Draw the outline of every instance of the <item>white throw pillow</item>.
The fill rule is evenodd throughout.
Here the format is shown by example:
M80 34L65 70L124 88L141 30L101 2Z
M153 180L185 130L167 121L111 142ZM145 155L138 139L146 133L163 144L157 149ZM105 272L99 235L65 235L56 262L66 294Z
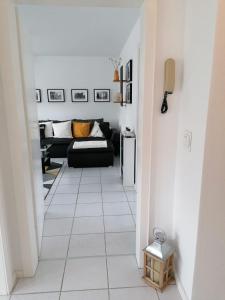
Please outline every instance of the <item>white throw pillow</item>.
M57 138L72 138L71 121L65 121L67 122L53 123L53 125L54 137Z
M104 136L99 126L99 123L95 121L94 124L94 125L91 132L89 136L92 137L104 137Z
M53 122L51 121L48 121L39 123L40 125L44 124L45 126L45 138L49 138L53 137L53 128L52 126Z

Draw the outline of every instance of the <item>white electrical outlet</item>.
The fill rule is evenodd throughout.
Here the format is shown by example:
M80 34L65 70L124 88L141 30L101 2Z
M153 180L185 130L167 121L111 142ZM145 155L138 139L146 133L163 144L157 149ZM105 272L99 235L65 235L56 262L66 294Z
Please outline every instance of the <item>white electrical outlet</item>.
M184 144L184 147L186 151L191 152L192 144L192 132L188 130L185 130L184 135L184 142L183 140Z

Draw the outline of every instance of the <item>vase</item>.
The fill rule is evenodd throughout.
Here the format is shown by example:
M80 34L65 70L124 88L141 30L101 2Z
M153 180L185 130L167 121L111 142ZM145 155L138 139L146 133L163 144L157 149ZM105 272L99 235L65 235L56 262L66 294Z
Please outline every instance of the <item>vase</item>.
M114 81L119 81L119 73L118 69L115 69L114 74Z

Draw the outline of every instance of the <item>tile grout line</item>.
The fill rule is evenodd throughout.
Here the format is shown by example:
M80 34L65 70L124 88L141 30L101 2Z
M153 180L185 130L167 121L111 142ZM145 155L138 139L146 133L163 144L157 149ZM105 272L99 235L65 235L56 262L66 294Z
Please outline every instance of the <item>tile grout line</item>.
M91 216L92 215L88 216L89 215L85 216L71 217L72 216L64 217L58 217L46 218L46 220L50 220L65 219L82 218L88 218L97 217L101 217L104 215L102 214L103 215ZM122 214L118 215L117 213L117 215L115 214L109 215L107 214L103 216L107 217L119 217L128 216L132 216L131 212L130 214ZM69 206L76 206L76 203L68 205ZM96 203L92 203L95 204L100 204L103 202L98 202ZM68 206L66 205L58 205L61 206ZM78 203L79 205L81 204L79 203ZM88 203L87 205L89 205Z
M136 218L134 216L133 212L129 203L129 202L128 200L128 205L131 212L131 215L136 229Z
M49 291L33 292L17 294L11 295L12 296L24 296L31 295L54 294L52 293L57 294L55 293L59 294L59 291L55 290L56 291L52 290L54 291ZM144 285L137 285L133 286L129 286L119 287L114 287L110 288L110 290L114 290L129 289L144 288L148 288L148 286ZM76 292L93 291L97 291L102 290L106 291L109 289L107 288L101 288L99 289L85 289L73 290L73 289L62 292L65 293ZM156 293L157 295L157 291L155 289ZM158 299L160 300L160 298Z
M126 197L128 206L131 213L132 216L133 214L133 213L129 204L128 198L126 193L124 189L125 197Z
M79 183L78 190L76 198L76 202L75 206L73 219L71 228L69 240L67 252L66 256L65 261L64 269L62 278L60 291L59 294L59 300L61 299L62 292L64 280L66 270L67 262L69 254L70 245L72 237L73 227L74 227L75 217L77 205L78 196L79 192L79 188L80 184ZM81 175L80 180L81 182L82 172L83 174L83 169L81 171Z
M62 169L63 168L61 176L60 174L60 178L59 182L58 182L54 192L52 195L52 197L47 209L44 216L44 219L47 220L46 217L46 215L48 211L50 206L53 205L52 202L55 195L59 194L61 194L56 192L58 187L60 184L60 182L65 172L66 166L65 161L63 161ZM75 203L71 204L71 205L75 204L76 205L77 200ZM69 193L72 194L76 194L76 193ZM64 195L65 193L64 194L62 193L61 195ZM80 179L81 181L81 177L80 175ZM66 204L61 204L64 205ZM77 194L78 195L78 191Z
M158 292L155 288L156 295L158 299L159 300L160 300L160 297Z
M124 200L126 201L106 201L102 200L104 201L102 202L106 204L111 203L109 204L116 203L127 203L127 202L131 203L135 203L135 201L131 202L131 201ZM101 203L102 201L88 202L86 202L78 201L78 204L92 204ZM51 204L52 206L63 205L71 205L75 203L76 202L70 202L72 203L62 204L58 203L54 204L55 203ZM72 195L77 194L76 192L74 193L60 193L62 194L57 193L56 195ZM96 193L95 192L92 192L88 193L79 193L80 195L87 194L100 194L98 195L102 194L100 192ZM113 193L115 192L111 192L109 193Z
M49 192L47 196L48 198L48 195L51 195L51 199L48 205L47 204L48 207L44 214L44 220L45 218L45 217L49 208L51 204L57 188L59 183L57 183L55 191L54 190L53 194L49 194L53 186L52 184L50 191L49 189ZM61 168L62 169L64 166L64 160ZM56 180L59 175L58 173L58 175L55 180ZM61 170L58 172L60 173ZM60 183L61 178L59 181ZM45 199L44 200L45 202Z
M102 255L98 255L82 256L77 256L69 257L67 258L73 260L82 259L93 258L98 257L98 258L115 257L120 257L131 256L135 256L135 253L128 253L124 254L118 254ZM49 258L45 259L41 259L40 261L46 261L44 262L51 261L65 261L65 258ZM104 235L103 233L102 235Z
M60 175L60 179L56 186L56 187L53 194L52 193L51 201L50 201L47 209L44 215L44 220L45 218L47 213L51 204L52 204L53 198L55 196L57 188L58 188L59 183L61 180L61 178L65 171L65 163L64 160L61 168L62 170L63 168L61 176L59 173L57 177Z
M130 202L127 194L125 188L124 191L127 201L129 207L131 212L132 217L135 227L135 233L136 231L136 216L135 218L133 213L129 202ZM136 203L136 205L137 205L136 201L132 201Z
M107 234L112 234L129 233L134 233L137 231L133 230L131 231L108 231L108 232L106 231ZM94 232L92 233L72 233L73 236L86 235L97 235L99 234L100 235L104 233ZM70 236L70 234L61 234L56 235L43 235L43 237L55 237ZM100 217L96 217L99 218L103 218L103 216L98 216ZM94 217L86 217L89 218L96 218ZM78 218L82 218L84 217L80 217ZM74 218L69 218L72 219ZM68 217L67 219L69 219ZM76 219L75 217L74 219Z
M57 184L56 188L53 194L52 193L51 201L50 201L47 209L44 213L44 221L45 223L47 213L50 207L53 200L53 198L55 194L55 193L60 181L65 169L65 161L63 160L62 166L60 171L58 175L58 177L60 173L62 170L62 174L60 175L60 179L58 183ZM42 245L43 239L45 236L44 237L43 233L42 231L41 246L42 249ZM40 261L40 257L41 253L39 253L38 257L38 261ZM44 231L44 223L43 225L43 229Z
M100 171L100 177L101 187L101 191L102 207L103 219L104 235L105 250L106 260L105 258L106 266L107 278L108 294L108 300L110 300L110 296L109 283L109 276L108 263L107 252L106 235L105 226L105 222L104 215L105 217L104 210L103 202L102 189L102 179L101 181L102 177L101 170Z

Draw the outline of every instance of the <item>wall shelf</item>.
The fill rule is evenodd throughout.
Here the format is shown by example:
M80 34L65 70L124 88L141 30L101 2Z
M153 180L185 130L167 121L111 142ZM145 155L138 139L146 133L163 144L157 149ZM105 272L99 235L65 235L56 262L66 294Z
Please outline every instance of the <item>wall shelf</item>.
M122 67L121 65L120 70L119 80L113 80L114 83L119 83L120 85L120 91L121 97L121 101L116 101L113 103L117 103L121 105L121 106L125 106L126 104L125 100L124 102L123 99L123 84L127 82L127 81L123 79L123 65Z
M113 80L114 83L127 83L127 81L125 80Z

